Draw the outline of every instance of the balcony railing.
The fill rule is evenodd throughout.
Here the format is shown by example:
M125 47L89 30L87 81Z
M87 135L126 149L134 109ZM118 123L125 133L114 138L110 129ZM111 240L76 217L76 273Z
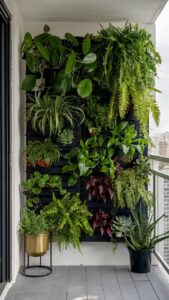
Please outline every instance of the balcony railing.
M152 191L154 195L154 219L156 219L162 215L162 214L166 214L164 218L160 220L159 224L156 226L156 230L155 234L161 234L164 232L169 231L169 158L163 156L149 155L151 166L152 174L150 184L150 188ZM155 250L155 254L157 258L168 273L169 273L169 239L166 240L161 242L157 245Z

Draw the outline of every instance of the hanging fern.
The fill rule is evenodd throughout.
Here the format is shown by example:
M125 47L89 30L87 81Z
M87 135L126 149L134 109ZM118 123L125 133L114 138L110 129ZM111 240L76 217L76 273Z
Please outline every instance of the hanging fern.
M106 84L112 95L110 102L109 119L115 118L119 115L122 120L125 117L128 111L129 104L129 100L131 97L134 107L135 117L139 120L141 131L145 134L147 134L147 128L150 111L157 125L159 122L159 109L154 97L155 76L157 76L157 70L156 66L162 62L160 56L156 51L151 38L151 36L146 30L141 28L137 25L126 24L124 28L119 28L111 25L106 29L103 28L99 33L98 39L103 52L102 55L102 71L103 73L101 77L106 79ZM101 80L100 84L105 86L105 80ZM95 76L97 78L97 71L96 69ZM98 75L100 77L100 72L99 70Z

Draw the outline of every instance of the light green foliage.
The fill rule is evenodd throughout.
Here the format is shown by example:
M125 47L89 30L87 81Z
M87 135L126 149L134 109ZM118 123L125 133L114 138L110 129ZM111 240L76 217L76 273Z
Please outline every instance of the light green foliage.
M44 216L41 214L37 214L33 211L28 209L24 209L26 210L23 210L23 214L19 225L19 230L21 234L39 235L40 234L48 231L49 227Z
M64 125L64 121L67 121L73 128L74 123L79 124L83 123L84 118L84 114L82 109L73 104L73 100L77 100L75 96L71 96L63 97L46 94L42 96L34 98L31 97L29 103L27 103L27 115L28 121L30 121L34 130L39 129L44 135L47 128L49 128L50 135L55 135L62 130Z
M112 231L115 231L116 237L120 238L124 236L123 235L129 232L130 230L131 224L132 226L132 221L131 217L121 216L116 216L115 220L113 222Z
M84 233L91 235L93 234L93 231L88 221L88 220L91 215L88 210L86 205L82 203L79 197L79 194L71 195L70 193L66 193L66 195L61 199L57 199L53 193L53 201L47 206L43 208L42 215L48 220L50 229L52 230L56 241L60 249L66 248L71 245L75 248L80 250L80 242L81 234Z
M160 220L165 216L163 215L154 222L153 220L153 216L150 212L149 215L143 213L140 209L139 213L136 209L131 209L131 213L132 219L130 218L128 221L128 225L130 222L130 226L126 226L126 222L124 222L124 218L118 218L117 216L113 223L113 227L112 229L116 232L116 236L120 235L125 238L126 243L128 247L134 250L153 249L157 243L166 239L169 238L169 231L159 235L154 235L154 231L156 226Z
M99 103L100 97L92 96L90 96L86 101L84 108L84 111L86 116L85 123L89 129L92 128L99 128L99 127L103 128L107 128L111 127L112 123L108 118L109 106L104 104L101 104Z
M49 165L49 166L54 163L58 162L60 158L60 151L57 145L53 144L50 138L49 139L45 139L44 141L37 140L31 141L29 139L26 149L26 153L28 162L34 165L40 160L43 160L50 164Z
M58 189L61 195L65 194L66 191L62 188L62 184L60 176L57 175L41 174L42 173L35 171L27 181L23 181L22 184L23 187L25 192L32 193L37 195L41 193L43 188Z
M151 167L150 162L148 157L141 155L140 155L138 159L136 161L135 166L136 164L137 175L145 178L146 179L147 179L146 183L150 182L149 181L149 174L150 176L152 172L151 171Z
M147 177L141 176L138 173L138 167L133 168L123 169L119 176L116 178L114 183L115 189L114 201L116 206L122 208L126 206L130 208L133 208L138 202L141 198L145 203L145 204L149 206L152 204L152 200L149 193L146 189Z
M100 50L103 70L101 74L101 65L99 70L96 69L96 72L100 78L99 83L105 87L103 79L106 78L107 87L112 94L110 105L110 119L115 118L118 114L123 119L128 112L129 102L131 99L134 105L135 116L139 120L142 132L147 135L147 129L149 113L151 112L157 125L159 122L159 109L154 97L154 77L157 76L157 71L156 66L161 63L161 59L154 46L151 40L151 35L145 30L136 25L126 24L124 28L116 27L111 25L106 29L102 29L99 33L98 40L100 43Z
M69 129L64 129L62 132L58 133L58 140L61 144L66 145L71 144L73 142L74 136L73 130Z

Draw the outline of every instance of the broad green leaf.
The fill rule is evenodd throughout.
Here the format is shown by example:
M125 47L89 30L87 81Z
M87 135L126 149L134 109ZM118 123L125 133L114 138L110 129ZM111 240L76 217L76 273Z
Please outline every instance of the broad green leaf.
M91 64L95 62L97 58L96 54L94 53L90 53L84 57L82 61L83 64Z
M46 24L44 26L44 32L47 33L50 31L50 27Z
M125 129L128 124L128 122L126 121L122 122L119 124L119 131L121 131Z
M39 52L44 59L48 62L50 62L50 59L48 49L39 42L36 42L36 45Z
M59 93L65 93L69 91L71 87L71 83L72 83L71 77L65 74L64 70L62 70L58 72L55 79L54 84L54 90Z
M78 84L77 89L78 94L81 98L85 98L89 96L90 96L90 95L92 92L92 81L89 79L84 79Z
M57 50L57 51L61 52L62 46L62 40L57 36L51 36L50 39L50 41L49 41L52 48Z
M73 173L73 175L71 175L68 179L68 186L72 186L76 184L78 178L78 174L77 173ZM77 175L77 176L76 177L76 175Z
M115 150L113 148L109 148L108 151L108 158L112 158L114 156Z
M141 145L135 145L135 148L139 151L137 152L142 153L142 149ZM143 145L143 147L144 147L144 146Z
M36 44L37 43L46 44L49 40L51 36L49 33L44 33L37 35L34 39L34 43Z
M102 172L108 174L109 172L109 168L105 165L103 165L100 170Z
M59 56L57 51L55 50L57 49L50 49L50 55L52 62L53 66L57 66L59 63Z
M66 65L65 70L65 74L68 75L72 73L74 69L76 60L76 56L75 52L73 52L69 54Z
M126 155L127 155L130 149L130 147L125 145L126 144L122 144L122 146L121 144L122 150L125 156Z
M82 47L83 54L86 55L89 53L91 46L91 41L90 36L88 33L84 38L83 40Z
M77 156L80 151L81 150L77 147L75 147L71 149L70 152L66 153L64 156L65 159L70 159Z
M22 52L26 52L30 50L32 47L33 42L31 34L28 32L27 32L24 37L23 44L22 42L21 50Z
M31 53L27 53L26 56L26 64L29 69L32 73L36 72L37 61L36 56Z
M62 172L64 173L73 171L77 169L77 166L73 164L69 164L71 165L66 165L62 168Z
M89 166L88 168L85 163L81 162L78 164L80 172L80 176L85 176L87 171L89 170Z
M22 90L26 91L30 91L35 87L36 83L36 76L34 75L27 75L23 81L21 87Z
M115 138L113 137L109 139L107 147L109 148L110 147L115 144Z
M75 38L71 33L67 33L66 32L65 37L67 40L68 41L74 46L78 46L79 44L77 38L76 40L76 36Z
M135 153L135 148L136 147L132 146L130 147L130 151L129 151L131 156L133 157Z
M34 194L38 194L37 195L41 193L41 188L40 187L38 188L37 186L36 188L32 188L32 191Z

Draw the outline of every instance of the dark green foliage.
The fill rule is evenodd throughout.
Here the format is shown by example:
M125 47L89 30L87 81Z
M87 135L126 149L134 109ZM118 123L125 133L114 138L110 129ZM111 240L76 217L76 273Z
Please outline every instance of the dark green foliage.
M60 176L56 175L42 174L41 173L36 171L36 173L35 171L27 181L23 181L22 184L23 187L25 192L27 192L32 193L37 195L41 193L43 188L58 189L58 190L62 196L66 192L62 187L62 182Z
M48 223L47 222L45 218L42 214L37 215L34 211L27 209L26 208L23 212L23 213L19 226L19 230L21 234L39 235L40 234L48 231L49 229Z
M140 209L139 213L136 209L131 209L131 213L132 219L133 220L129 219L128 222L121 218L116 217L116 218L113 223L113 229L116 233L116 236L124 237L127 245L130 248L134 250L153 249L157 243L158 243L168 238L169 238L169 231L159 235L155 235L154 232L155 228L158 223L164 216L165 215L163 215L155 221L153 221L153 216L150 211L148 216L144 214Z
M58 140L61 144L66 145L71 144L73 142L74 136L73 130L69 129L64 129L63 131L58 134Z
M86 100L85 108L84 106L84 111L86 116L85 123L89 130L92 128L97 128L95 129L102 128L107 128L111 127L112 123L108 118L109 106L104 104L100 104L99 102L100 98L101 97L91 96Z
M137 138L137 132L134 128L134 125L128 125L128 122L122 122L119 124L114 124L110 132L110 136L107 136L100 133L96 134L84 142L81 139L80 144L80 148L75 148L75 152L72 150L64 156L68 161L67 165L63 167L62 172L70 172L72 173L68 181L68 185L73 185L76 183L79 176L88 176L93 173L95 169L108 175L113 180L115 176L115 167L113 158L114 158L117 149L121 149L121 156L128 161L132 160L135 153L137 151L141 154L143 153L146 145L147 141L141 138Z
M47 166L51 166L51 164L58 162L60 158L60 151L56 144L53 144L50 138L48 139L43 140L45 141L35 140L33 141L29 140L26 149L27 161L33 165L36 166L34 165L38 164L38 161L45 161L47 164Z
M54 233L54 237L60 249L66 248L71 245L76 249L80 250L80 242L81 234L84 233L91 235L93 234L93 231L88 221L88 220L91 215L88 210L85 204L82 204L78 194L72 195L70 193L66 193L62 199L57 199L53 193L53 201L47 206L43 208L42 215L47 219L49 226L50 230Z

